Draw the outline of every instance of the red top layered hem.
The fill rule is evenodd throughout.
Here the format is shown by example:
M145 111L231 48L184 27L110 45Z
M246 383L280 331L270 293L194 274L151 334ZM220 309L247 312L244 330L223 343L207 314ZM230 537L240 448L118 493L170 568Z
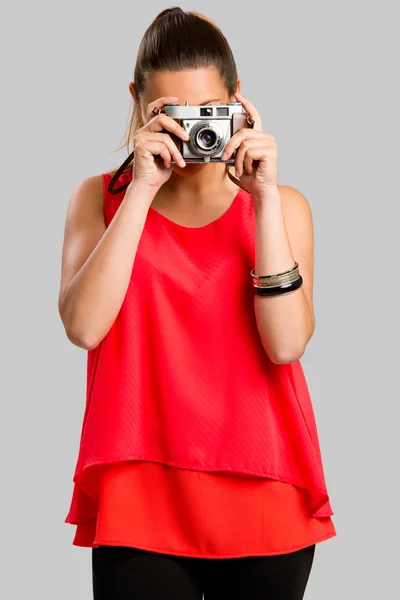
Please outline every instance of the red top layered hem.
M149 462L130 462L117 465L110 465L103 471L97 516L77 525L73 545L96 548L100 545L127 546L162 553L203 558L221 558L280 554L294 551L337 535L331 517L314 518L309 516L303 492L294 486L273 480L184 470Z

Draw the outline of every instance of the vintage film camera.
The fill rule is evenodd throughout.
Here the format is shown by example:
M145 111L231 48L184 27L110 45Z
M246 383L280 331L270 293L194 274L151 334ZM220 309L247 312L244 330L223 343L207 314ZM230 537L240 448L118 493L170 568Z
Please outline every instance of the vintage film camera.
M185 161L189 163L198 162L220 162L225 147L230 138L241 128L253 126L253 120L245 110L240 102L230 102L226 104L201 106L191 105L187 101L184 105L174 104L167 104L160 110L167 114L176 121L186 130L190 137L187 142L170 133ZM236 150L226 162L228 165L235 162Z

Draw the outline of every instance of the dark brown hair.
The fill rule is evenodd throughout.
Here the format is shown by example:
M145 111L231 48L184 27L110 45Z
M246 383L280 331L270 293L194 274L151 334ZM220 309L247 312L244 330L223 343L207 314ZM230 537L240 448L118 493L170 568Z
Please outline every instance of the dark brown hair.
M135 66L133 80L138 101L144 92L148 75L153 72L168 71L180 71L213 66L217 68L229 95L233 95L237 88L238 73L232 51L227 40L215 23L199 13L183 11L180 7L174 6L160 12L146 30L140 44ZM144 124L135 103L132 97L132 114L128 120L128 125L123 142L116 151L126 146L129 155L131 151L130 146L133 136ZM125 170L132 169L131 164ZM116 168L110 174L116 173Z

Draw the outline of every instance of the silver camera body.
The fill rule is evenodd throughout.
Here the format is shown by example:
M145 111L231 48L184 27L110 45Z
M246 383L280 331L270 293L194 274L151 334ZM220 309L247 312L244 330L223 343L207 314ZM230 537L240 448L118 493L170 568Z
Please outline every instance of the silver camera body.
M226 104L210 105L190 105L187 101L184 105L176 104L165 104L162 110L181 125L187 132L190 137L188 141L183 140L172 134L171 135L186 162L220 162L225 146L234 133L243 127L252 127L252 123L248 113L244 109L240 102L230 102ZM236 150L225 163L232 164L235 160Z

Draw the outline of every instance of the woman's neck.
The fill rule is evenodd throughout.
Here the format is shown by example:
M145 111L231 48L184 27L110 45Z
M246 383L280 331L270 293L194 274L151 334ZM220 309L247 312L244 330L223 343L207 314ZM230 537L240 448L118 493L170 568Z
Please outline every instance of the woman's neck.
M231 181L226 172L226 165L223 163L210 163L201 169L198 173L191 175L181 175L173 171L170 178L162 187L159 191L159 195L177 205L184 201L186 207L189 202L194 206L205 205L209 203L214 204L218 196L223 196L237 193L238 189L236 185ZM189 165L184 168L190 168L190 163Z

